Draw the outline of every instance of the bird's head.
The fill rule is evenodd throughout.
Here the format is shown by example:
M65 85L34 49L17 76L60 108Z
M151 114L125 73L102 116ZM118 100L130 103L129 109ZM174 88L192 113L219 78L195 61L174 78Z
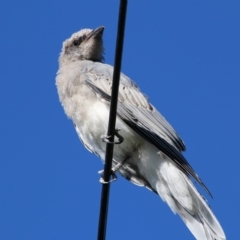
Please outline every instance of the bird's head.
M104 29L103 25L93 30L89 29L83 29L75 33L68 39L63 43L62 51L60 55L60 63L68 61L73 62L71 61L86 60L101 62L104 60L103 56L104 50L103 45L102 36Z

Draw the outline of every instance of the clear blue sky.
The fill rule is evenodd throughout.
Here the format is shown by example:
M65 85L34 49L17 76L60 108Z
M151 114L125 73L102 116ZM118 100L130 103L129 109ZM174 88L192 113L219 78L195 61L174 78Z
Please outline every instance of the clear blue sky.
M86 151L79 141L72 124L66 117L59 102L55 85L55 78L58 67L58 57L64 40L74 32L82 28L95 28L101 25L106 27L104 35L105 47L105 59L107 63L113 64L119 1L80 0L76 1L21 1L1 0L0 5L1 54L0 89L0 147L0 240L96 240L101 188L97 171L102 169L102 164L98 158ZM208 199L210 205L223 227L228 239L240 239L240 203L240 139L240 4L240 0L184 1L133 1L129 1L123 58L122 71L138 83L143 92L149 96L151 101L177 130L187 146L186 157L211 191L215 199ZM125 239L153 240L164 239L194 239L178 216L173 214L167 206L158 196L143 188L138 187L119 177L111 187L107 238L116 240Z

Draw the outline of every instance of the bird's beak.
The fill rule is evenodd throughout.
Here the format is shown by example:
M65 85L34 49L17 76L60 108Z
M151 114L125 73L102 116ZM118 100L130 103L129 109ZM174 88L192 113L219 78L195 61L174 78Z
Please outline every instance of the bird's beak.
M99 27L93 30L88 34L86 39L84 40L88 40L92 38L101 38L104 30L104 27L102 26Z

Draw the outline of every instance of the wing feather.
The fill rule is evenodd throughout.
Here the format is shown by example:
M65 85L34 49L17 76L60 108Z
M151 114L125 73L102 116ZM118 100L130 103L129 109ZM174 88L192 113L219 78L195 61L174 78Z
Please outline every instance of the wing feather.
M181 153L181 151L185 151L185 146L182 140L171 126L165 119L148 100L146 96L142 93L137 85L129 78L121 73L120 80L117 115L141 136L159 149L163 153L167 156L187 175L191 175L205 190L211 197L211 194L207 188ZM105 64L103 70L102 64L92 63L84 70L85 82L97 95L108 102L110 102L113 70L112 66Z

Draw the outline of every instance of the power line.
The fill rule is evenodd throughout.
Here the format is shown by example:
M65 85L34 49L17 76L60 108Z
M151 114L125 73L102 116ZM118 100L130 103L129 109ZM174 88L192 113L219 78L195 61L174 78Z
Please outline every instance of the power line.
M115 61L114 65L113 78L111 98L110 108L109 121L107 136L109 136L109 142L114 142L115 129L117 108L118 94L119 85L121 68L122 55L124 38L125 22L126 18L127 4L127 0L120 0L119 14L118 23L118 28L116 45L115 56ZM107 223L108 209L109 198L110 188L110 182L109 184L111 174L113 153L114 149L114 144L107 143L106 148L105 163L104 168L103 181L107 183L102 185L101 201L99 218L98 233L98 240L105 240L106 234Z

